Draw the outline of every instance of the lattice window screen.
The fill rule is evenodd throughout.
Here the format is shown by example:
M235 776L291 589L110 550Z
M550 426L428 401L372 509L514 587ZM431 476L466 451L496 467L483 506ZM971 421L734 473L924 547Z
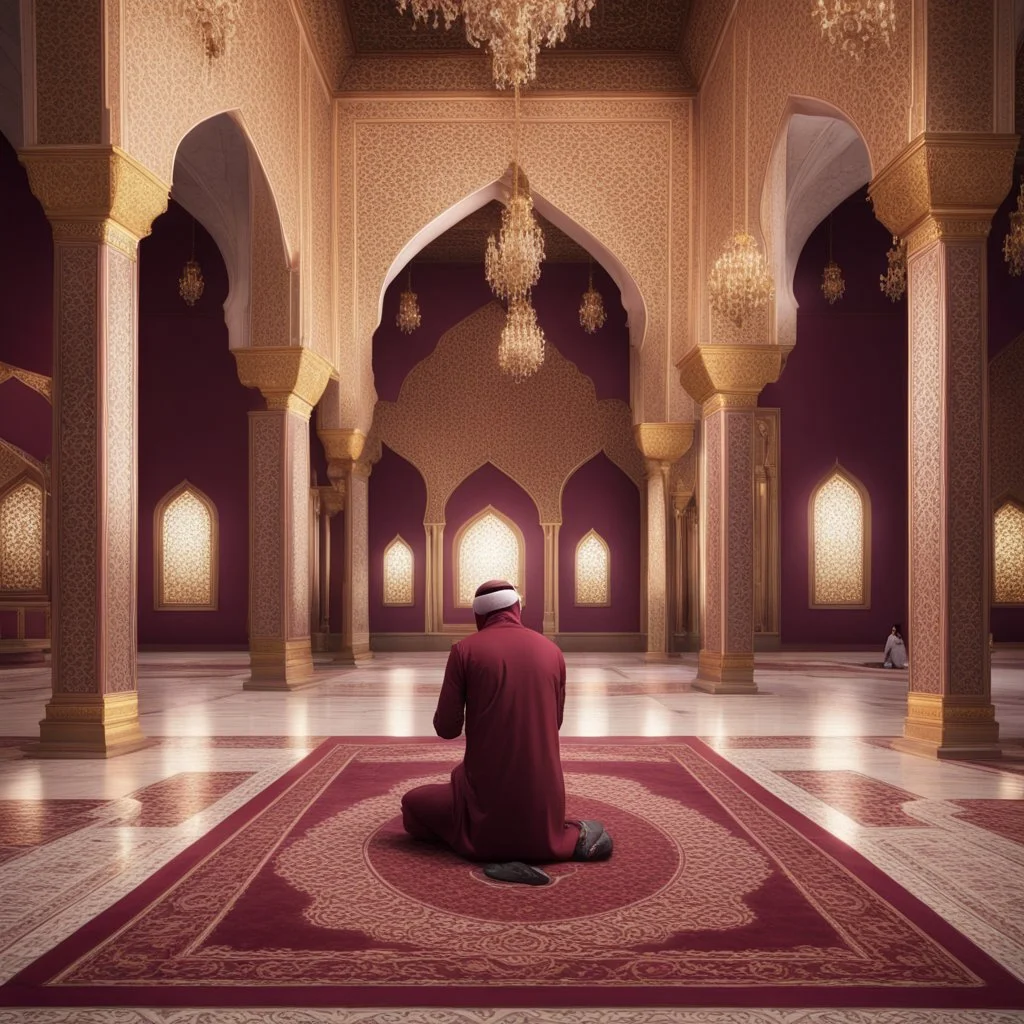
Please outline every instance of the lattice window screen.
M414 604L414 554L411 546L398 536L386 548L383 557L383 604L389 606L408 606Z
M1009 500L999 507L994 514L993 531L994 577L994 602L1000 604L1024 604L1024 509Z
M487 511L466 527L459 538L456 553L457 575L457 604L464 607L471 605L478 586L490 579L504 579L514 583L519 593L523 593L522 562L519 538L511 526L493 511Z
M577 545L575 559L575 603L580 606L606 606L610 604L610 552L607 544L596 531L592 530Z
M214 516L209 505L192 489L187 487L163 507L158 526L161 560L158 589L158 606L165 608L209 609L215 606L215 529Z
M44 590L44 527L43 494L41 487L31 480L26 480L10 489L0 504L0 591L15 592L37 592Z
M813 575L812 580L812 604L831 606L865 605L865 508L861 492L838 470L818 489L813 501L812 524Z

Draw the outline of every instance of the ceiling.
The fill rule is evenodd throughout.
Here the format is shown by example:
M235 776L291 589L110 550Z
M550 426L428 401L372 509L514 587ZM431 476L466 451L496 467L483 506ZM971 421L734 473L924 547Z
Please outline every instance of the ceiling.
M422 249L414 258L415 263L482 263L489 235L500 230L502 203L493 200L456 224ZM545 235L545 261L555 263L586 263L590 257L585 249L535 211L535 215Z
M690 12L691 0L598 0L591 14L590 28L570 24L565 42L557 45L552 52L675 54L679 52ZM446 31L442 25L434 29L431 24L415 23L410 12L399 13L396 0L335 0L342 3L356 55L411 53L487 53L484 49L476 50L467 42L461 19Z

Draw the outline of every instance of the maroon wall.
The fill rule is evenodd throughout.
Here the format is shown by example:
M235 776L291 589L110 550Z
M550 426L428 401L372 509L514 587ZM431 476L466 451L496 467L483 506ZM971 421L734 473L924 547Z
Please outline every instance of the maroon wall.
M53 272L52 237L48 221L40 204L30 191L26 174L9 142L0 135L0 245L6 255L0 280L0 307L3 311L3 323L0 329L0 361L37 373L52 375L52 328ZM41 460L48 458L51 450L52 409L45 398L15 380L0 385L0 436Z
M383 445L382 458L374 465L369 484L369 505L372 512L369 523L369 547L370 553L369 580L370 632L423 632L425 625L425 590L424 571L426 552L424 523L427 495L424 480L414 466ZM414 605L409 607L383 606L383 551L398 533L411 546L414 554Z
M576 471L566 484L562 496L563 520L559 535L559 632L638 632L640 627L640 497L637 486L604 453L600 453ZM577 544L593 528L609 545L611 560L611 606L604 608L577 607L575 603L575 555Z
M781 589L781 639L784 644L883 644L892 621L907 621L907 299L892 304L880 291L878 282L892 238L876 220L862 189L836 209L833 215L833 253L847 280L845 297L831 307L820 293L821 271L827 259L827 222L818 227L806 244L797 267L794 290L799 304L796 346L779 381L763 390L759 405L781 408L780 499ZM813 489L838 461L864 484L871 498L872 534L871 607L863 610L813 610L808 607L808 500Z
M196 256L207 284L196 306L188 307L178 295L178 277L191 251L192 218L173 202L140 245L139 386L139 459L138 636L143 645L246 645L247 639L249 548L248 495L248 411L264 406L258 391L242 387L229 349L222 305L229 289L226 269L215 243L200 225L196 230ZM153 513L160 498L186 478L213 500L219 515L219 608L213 612L154 611L153 581Z
M444 552L444 622L449 623L474 623L472 609L454 607L453 542L460 527L490 504L515 523L523 534L525 545L525 605L522 616L524 624L538 631L542 630L544 585L543 564L543 535L536 506L526 492L510 478L488 463L466 478L449 497L445 511Z

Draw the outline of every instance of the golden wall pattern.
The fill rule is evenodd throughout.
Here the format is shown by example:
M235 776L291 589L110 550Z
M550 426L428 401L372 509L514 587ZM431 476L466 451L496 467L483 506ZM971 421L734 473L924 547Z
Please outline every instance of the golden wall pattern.
M488 461L518 483L536 503L541 523L561 522L561 494L565 481L581 465L602 450L639 486L644 466L633 439L629 406L618 400L597 400L592 381L549 344L543 369L515 388L499 370L496 352L505 314L500 304L492 301L444 333L433 353L414 367L405 380L397 402L379 402L366 450L373 454L383 442L418 468L427 485L426 523L442 523L448 497L465 478Z
M44 528L43 495L41 487L33 481L26 479L16 484L0 497L0 592L39 592L45 589L44 569Z
M865 532L866 514L861 494L845 474L837 470L815 489L811 502L811 516L812 544L810 548L812 577L811 602L812 606L845 606L866 604L864 559L871 554L865 551Z
M1024 405L1019 398L1024 392L1024 334L997 353L989 365L990 496L993 503L998 504L1005 496L1014 496L1024 501L1024 446L1019 442L1024 435Z
M160 542L160 564L158 570L157 607L173 607L200 608L213 606L215 590L214 533L214 515L209 506L187 485L162 510L157 526Z
M413 549L400 536L396 536L385 549L383 555L383 596L382 601L385 606L412 606L415 596L414 585L414 574L415 570Z
M611 602L610 573L610 552L607 544L596 531L592 530L578 542L575 553L575 604L579 606L608 606Z
M492 579L501 579L512 583L522 596L524 589L523 540L508 520L489 507L464 525L456 538L454 546L456 570L453 576L456 588L455 603L457 607L471 607L477 587Z
M1024 604L1024 509L1016 501L1006 501L996 510L993 520L994 575L993 601L998 604Z

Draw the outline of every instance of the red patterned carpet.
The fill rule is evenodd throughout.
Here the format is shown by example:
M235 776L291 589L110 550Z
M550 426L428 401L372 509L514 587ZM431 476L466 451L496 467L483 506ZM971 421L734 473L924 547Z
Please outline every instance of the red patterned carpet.
M400 795L410 787L445 777L461 748L441 742L330 740L116 905L0 987L0 1005L291 1006L359 1005L540 1006L1018 1007L1024 1004L1024 987L975 946L845 845L793 811L696 739L664 741L563 741L570 815L603 819L616 839L616 855L607 863L555 865L550 887L503 886L447 852L406 838L397 813Z

